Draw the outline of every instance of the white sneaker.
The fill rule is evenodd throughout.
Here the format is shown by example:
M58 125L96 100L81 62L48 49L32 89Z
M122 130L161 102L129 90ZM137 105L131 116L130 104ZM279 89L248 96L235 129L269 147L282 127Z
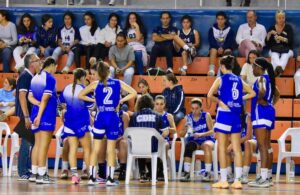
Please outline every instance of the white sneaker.
M215 70L215 65L209 65L208 77L209 76L215 76L215 71L214 68Z
M109 5L110 6L114 6L115 4L115 0L110 0Z
M243 184L248 184L249 183L248 176L244 175L242 175L241 182Z
M270 184L268 179L264 180L263 181L262 177L258 178L255 180L256 181L250 182L248 184L248 186L253 187L263 188L267 188L270 187Z

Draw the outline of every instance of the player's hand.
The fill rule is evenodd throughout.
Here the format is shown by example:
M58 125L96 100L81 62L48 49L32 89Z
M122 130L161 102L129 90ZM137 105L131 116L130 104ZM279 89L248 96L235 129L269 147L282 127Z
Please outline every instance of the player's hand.
M162 135L165 139L169 134L170 133L169 130L170 129L166 130L162 133Z
M223 103L225 102L220 101L219 104L220 107L225 110L229 110L229 107L225 104Z
M227 146L227 151L229 154L232 150L233 152L233 149L232 144L229 144L228 148Z
M41 118L40 117L36 117L34 120L34 123L33 123L35 127L39 127L40 126L40 122Z
M32 124L32 123L30 119L31 118L25 118L25 125L26 129L30 129Z

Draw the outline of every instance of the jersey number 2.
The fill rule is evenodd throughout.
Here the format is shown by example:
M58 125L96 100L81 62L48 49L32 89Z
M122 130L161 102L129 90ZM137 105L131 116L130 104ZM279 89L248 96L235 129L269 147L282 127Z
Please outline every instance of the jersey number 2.
M113 103L111 99L110 101L110 98L112 94L113 91L111 87L105 87L104 89L103 87L103 92L107 94L106 95L103 102L105 104L112 104Z
M233 83L232 92L232 96L233 100L237 100L239 96L239 92L237 88L237 84L239 83L235 82Z

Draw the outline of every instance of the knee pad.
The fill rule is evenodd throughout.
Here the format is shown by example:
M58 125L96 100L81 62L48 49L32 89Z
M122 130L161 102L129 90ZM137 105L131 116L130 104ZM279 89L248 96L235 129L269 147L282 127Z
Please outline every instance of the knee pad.
M191 158L193 153L197 148L197 144L193 142L188 142L190 143L187 143L185 150L184 158L185 157L190 157Z

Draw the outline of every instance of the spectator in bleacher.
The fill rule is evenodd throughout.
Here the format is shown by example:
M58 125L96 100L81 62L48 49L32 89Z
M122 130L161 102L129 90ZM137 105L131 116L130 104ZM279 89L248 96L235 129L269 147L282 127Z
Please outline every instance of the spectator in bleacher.
M97 60L101 59L102 60L104 61L108 56L109 50L116 42L116 38L117 34L121 32L122 30L119 25L119 16L115 13L111 13L109 16L108 20L108 24L102 29L101 29L99 37L98 36L99 42L97 46L97 50L98 54L97 57L94 57L90 59L90 63L93 64L95 64Z
M242 0L240 6L249 7L251 2L251 0L244 0L244 4L243 5L243 0ZM228 7L232 6L232 0L226 0L226 6L230 6Z
M53 22L53 18L52 16L48 14L44 14L42 17L42 26L38 28L37 34L36 35L38 50L37 49L37 54L46 58L52 55L53 52L57 45L56 40L57 42L57 30L54 26Z
M183 89L183 86L178 84L178 81L176 77L173 73L166 74L168 75L163 76L163 83L165 87L164 91L162 93L166 100L166 111L171 114L173 114L175 123L178 124L180 120L184 118L185 114L185 109L184 105L185 97Z
M63 20L64 20L64 24L58 31L58 45L51 56L57 61L59 57L63 54L68 54L68 58L66 63L63 68L62 73L68 73L71 65L73 64L74 58L77 69L81 65L80 60L80 48L79 44L81 37L80 39L80 34L78 28L73 26L73 23L74 17L73 13L68 11L64 13Z
M178 30L177 34L189 47L194 48L193 51L195 51L192 56L191 53L189 51L185 50L176 44L175 45L176 50L180 52L179 53L182 57L182 65L180 68L181 75L186 75L187 71L188 65L192 63L193 58L196 54L196 49L198 49L200 44L200 36L198 31L193 28L193 21L192 17L188 15L184 15L181 19L182 29L180 30Z
M130 13L129 13L126 20L125 31L125 32L127 36L127 41L129 45L133 47L135 56L135 61L138 75L143 75L144 73L144 67L147 66L148 60L148 55L146 49L144 45L144 39L146 35L145 29L140 17L136 12L132 12Z
M247 23L243 24L239 26L236 38L236 41L239 46L239 53L242 57L246 57L251 50L255 50L262 51L262 50L265 45L265 39L267 34L264 26L258 23L257 22L257 16L255 11L250 9L247 13Z
M294 76L295 84L295 94L297 98L300 98L300 68L299 66ZM300 62L300 54L298 54L297 61Z
M133 48L127 44L126 37L124 33L121 32L117 35L116 40L116 44L111 47L109 51L110 68L111 76L113 79L115 76L115 74L119 74L124 75L124 82L129 85L131 85L132 80L134 73L134 64L135 58Z
M22 55L26 56L28 54L35 53L36 51L36 36L37 28L33 19L31 15L27 13L24 13L20 19L20 20L19 24L17 28L18 36L18 46L14 49L13 53L14 59L16 63L16 67L14 67L18 70L20 68L24 68L24 58L22 58Z
M276 20L276 24L273 26L269 28L266 40L267 45L270 49L271 62L273 66L275 72L275 76L280 76L283 72L284 71L289 60L289 58L293 57L293 43L294 39L292 26L286 23L285 11L277 11L275 16Z
M243 81L245 81L248 85L252 87L255 82L256 81L258 77L255 77L253 73L253 67L252 67L254 62L257 57L260 57L260 55L258 51L256 50L251 50L248 55L247 60L247 61L243 66L240 75Z
M97 59L99 55L98 45L99 41L100 33L100 29L97 24L95 16L92 12L86 12L84 15L84 19L85 25L81 27L80 27L79 31L80 31L81 40L80 44L81 44L83 48L82 47L83 52L82 53L86 55L86 69L89 69L90 67L90 61L91 57L95 57Z
M31 155L30 149L34 144L34 136L31 130L31 126L32 122L30 119L30 114L32 106L28 99L28 95L31 81L33 77L36 73L40 71L41 65L40 60L36 54L27 54L24 59L24 64L25 68L19 77L17 81L16 90L16 101L15 105L16 109L16 115L20 118L20 122L16 126L14 131L19 134L22 139L19 152L18 163L18 173L20 177L20 180L24 180L26 181L30 178L31 174L29 170L31 169L30 157Z
M216 14L216 23L210 28L208 36L210 48L210 54L209 69L208 76L214 76L215 74L215 66L218 55L220 57L224 55L224 53L230 52L231 53L233 49L234 39L234 33L232 29L229 24L227 15L222 11L221 11Z
M173 46L173 42L175 43L185 50L190 52L193 56L196 55L196 51L194 47L189 47L177 34L176 36L177 30L175 27L171 26L170 23L172 18L170 12L165 11L160 14L161 26L156 27L153 31L152 35L152 39L155 43L153 47L152 48L150 56L150 62L149 66L154 67L156 63L156 60L158 56L162 56L166 57L167 61L167 68L168 66L167 72L172 74L173 70L173 52L174 48Z
M8 11L4 10L0 10L0 57L3 64L3 72L9 72L10 70L10 62L12 55L13 50L18 41L17 36L17 32L16 27L14 23L10 22L9 18L9 14Z
M11 113L14 114L10 111L15 107L15 95L16 81L14 78L8 77L4 80L3 84L3 88L1 89L0 90L0 115L1 121L5 120L7 117L11 115Z
M193 152L199 149L204 150L205 172L202 178L202 181L209 182L211 178L212 158L212 151L214 147L214 143L215 141L214 137L213 122L210 114L202 111L202 100L198 98L193 98L190 105L191 113L185 116L186 121L185 128L182 130L181 135L183 137L187 136L187 143L185 148L184 157L184 174L181 179L181 181L186 182L190 181L190 170L192 159Z

